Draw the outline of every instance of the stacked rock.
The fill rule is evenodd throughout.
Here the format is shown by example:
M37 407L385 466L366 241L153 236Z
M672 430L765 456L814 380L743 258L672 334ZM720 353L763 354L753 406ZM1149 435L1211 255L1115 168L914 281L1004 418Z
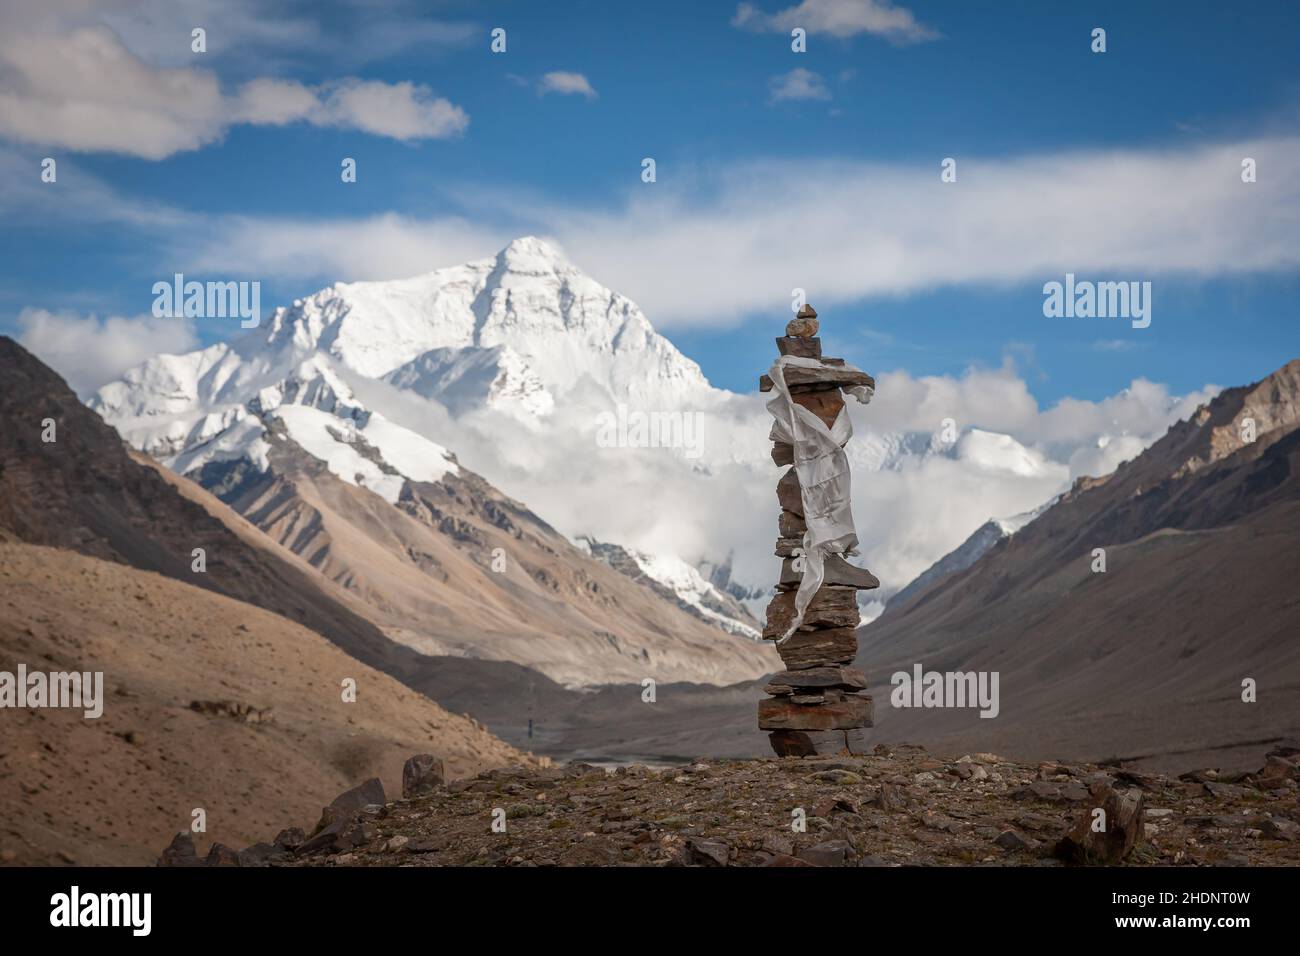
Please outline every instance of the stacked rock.
M803 497L796 468L790 467L776 485L780 508L776 554L783 559L777 593L767 608L764 638L775 641L786 668L774 676L764 690L770 697L759 703L759 728L770 732L771 745L780 757L866 752L865 728L872 726L872 698L861 693L867 685L863 672L851 666L857 651L856 629L859 619L856 591L878 587L879 581L867 570L855 567L838 554L825 555L823 581L811 601L798 628L782 642L796 616L795 596L802 579L805 524ZM831 430L845 404L841 389L875 385L870 376L839 359L822 357L817 312L806 304L776 342L780 354L814 361L783 366L783 376L793 402L813 412ZM771 456L777 465L793 466L795 449L791 443L775 441ZM760 378L760 391L768 392L775 387L769 375Z

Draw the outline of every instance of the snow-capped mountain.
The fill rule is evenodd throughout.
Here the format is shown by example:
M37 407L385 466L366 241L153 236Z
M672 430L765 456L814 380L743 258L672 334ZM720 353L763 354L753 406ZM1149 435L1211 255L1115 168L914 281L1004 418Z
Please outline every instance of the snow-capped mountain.
M548 243L527 236L514 241L494 257L399 281L339 283L273 312L264 326L230 342L181 355L157 355L99 390L89 403L136 447L215 490L227 488L246 471L268 472L268 451L274 438L287 438L340 479L396 504L406 481L431 482L459 468L448 449L364 406L343 378L379 379L399 390L435 400L455 416L488 410L535 428L543 427L564 396L581 391L583 401L672 410L717 400L721 393L711 388L697 366L655 331L635 304L582 274ZM734 635L755 636L752 616L675 554L639 554L643 577L688 612Z
M453 410L484 406L511 407L533 417L551 412L556 398L580 384L596 386L613 400L654 408L676 408L714 393L698 367L653 329L635 304L582 274L551 246L533 236L515 240L494 257L404 280L339 283L273 312L265 326L237 339L180 356L158 355L101 389L90 404L120 428L130 428L144 451L175 451L203 439L177 427L196 424L202 416L226 414L264 388L274 387L307 357L322 354L342 370L392 383L440 401Z
M1042 505L1029 511L1006 518L993 518L984 523L959 546L941 559L888 599L887 606L902 607L914 596L927 588L936 581L969 568L986 553L999 543L1015 534L1050 508L1062 496L1056 495Z
M431 349L385 375L384 381L398 388L407 389L423 397L438 400L454 414L462 414L484 407L517 415L525 420L543 418L551 413L555 405L555 397L520 354L505 344L488 347L468 346Z

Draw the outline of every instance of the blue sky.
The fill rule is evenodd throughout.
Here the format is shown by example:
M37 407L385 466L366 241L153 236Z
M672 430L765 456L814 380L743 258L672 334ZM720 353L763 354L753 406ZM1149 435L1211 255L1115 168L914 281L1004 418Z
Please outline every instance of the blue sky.
M24 310L129 318L149 312L152 283L182 269L197 277L259 279L266 308L338 279L385 278L482 257L522 231L556 235L579 267L642 304L650 319L722 386L747 391L770 360L796 284L822 312L827 349L871 370L949 376L1010 361L1044 406L1067 396L1097 400L1145 377L1178 392L1255 380L1300 353L1300 154L1300 8L1291 3L868 3L863 0L756 1L747 19L737 3L467 3L213 4L194 2L118 4L106 16L53 2L42 15L5 12L0 57L0 131L1 332L21 334ZM1070 271L1092 279L1152 281L1153 325L1134 330L1126 320L1044 318L1041 285ZM241 89L266 80L288 81L318 97L317 119L248 122ZM76 88L77 37L107 36L112 66L97 90ZM205 74L217 89L144 104L129 84ZM384 92L382 123L330 95L351 77ZM41 36L69 62L63 75L31 65ZM549 72L584 76L592 92L544 92ZM64 123L57 107L79 100L95 103L94 120ZM1238 157L1260 153L1259 183L1240 183ZM791 52L788 22L808 22L808 53ZM159 144L147 148L117 133L135 121ZM41 158L58 159L58 183L39 184ZM339 159L357 159L358 182L340 183ZM190 52L190 29L208 30L208 53ZM958 159L958 182L939 182L942 158ZM491 28L507 29L507 52L489 52ZM657 183L641 183L641 159L656 158ZM206 343L236 330L206 324L196 334ZM1106 28L1107 52L1091 53L1090 31ZM451 118L420 110L444 99Z

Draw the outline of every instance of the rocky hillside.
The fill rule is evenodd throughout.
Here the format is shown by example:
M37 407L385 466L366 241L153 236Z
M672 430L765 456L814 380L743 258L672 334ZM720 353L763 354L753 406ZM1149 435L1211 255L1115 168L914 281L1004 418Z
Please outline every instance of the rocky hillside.
M1023 866L1102 864L1189 866L1300 864L1300 813L1297 809L1297 742L1278 747L1256 773L1228 775L1206 770L1176 779L1093 765L1012 762L986 752L943 760L918 747L883 747L865 757L705 760L665 771L632 764L611 772L581 764L537 770L504 768L388 803L381 787L359 788L325 809L317 828L279 834L241 853L220 849L208 858L233 864L295 866L871 866L981 864ZM163 863L197 863L189 840L183 837L165 853ZM1095 807L1107 810L1107 833L1092 833L1090 825Z
M862 632L859 662L875 684L878 702L887 700L889 674L921 664L928 670L997 670L1001 676L1001 711L996 719L980 719L973 710L877 708L877 732L887 739L918 739L956 749L989 746L1020 755L1164 760L1166 766L1257 759L1261 743L1300 732L1300 607L1293 598L1300 571L1300 361L1293 361L1258 383L1225 391L1143 453L1103 479L1082 480L1054 506L971 565L889 610ZM1257 684L1257 701L1243 701L1243 680Z
M379 629L344 605L309 567L275 548L198 488L183 494L183 483L159 471L152 463L131 453L114 430L81 403L57 374L8 337L0 339L0 541L23 542L67 549L151 571L271 610L322 634L358 658L377 664L393 657L391 643ZM195 549L202 549L205 571L195 572ZM53 441L43 441L46 421L54 422Z

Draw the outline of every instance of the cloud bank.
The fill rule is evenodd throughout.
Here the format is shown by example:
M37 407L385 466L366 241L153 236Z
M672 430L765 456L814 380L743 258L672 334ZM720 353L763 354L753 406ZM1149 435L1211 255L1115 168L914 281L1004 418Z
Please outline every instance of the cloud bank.
M1126 280L1176 276L1217 277L1300 268L1300 168L1300 137L1280 136L1188 149L1064 152L1017 158L958 157L958 182L941 183L939 157L911 163L868 163L826 160L763 162L733 166L705 183L641 185L615 208L595 209L500 191L460 190L474 199L473 224L464 216L416 218L389 213L360 218L205 217L168 240L168 249L196 268L307 280L397 278L496 253L512 236L532 233L554 237L578 267L635 300L660 328L732 325L748 314L785 310L795 287L824 308L878 296L905 295L949 286L1039 284L1070 272ZM1263 172L1257 184L1243 184L1239 175L1243 156L1255 158Z

